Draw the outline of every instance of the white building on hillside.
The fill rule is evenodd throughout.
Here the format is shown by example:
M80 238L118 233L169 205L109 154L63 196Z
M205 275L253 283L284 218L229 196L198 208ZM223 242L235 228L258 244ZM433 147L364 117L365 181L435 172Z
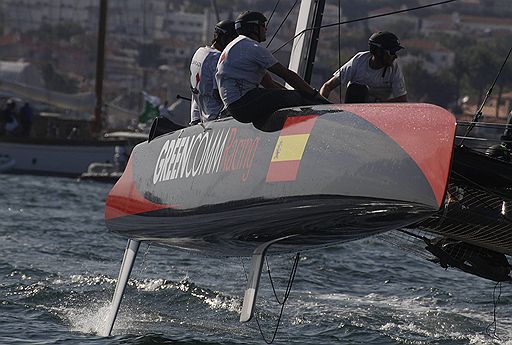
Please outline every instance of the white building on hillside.
M157 38L163 38L172 35L179 35L194 40L205 40L209 37L210 29L214 23L208 8L202 13L191 13L175 12L168 0L109 0L108 4L107 21L107 30L108 34L132 39L141 42L147 42ZM4 28L7 33L22 32L37 30L44 24L54 25L59 24L74 23L80 25L87 31L95 32L98 28L99 14L99 0L1 0L0 9L4 14Z

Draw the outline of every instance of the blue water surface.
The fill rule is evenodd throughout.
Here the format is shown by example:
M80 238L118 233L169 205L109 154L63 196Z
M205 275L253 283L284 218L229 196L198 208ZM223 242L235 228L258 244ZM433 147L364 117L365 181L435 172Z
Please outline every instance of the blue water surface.
M213 258L174 249L142 244L112 336L102 337L98 335L104 324L127 239L108 232L103 221L104 202L111 185L64 178L0 175L0 344L265 344L262 335L271 340L280 312L268 275L264 273L257 302L257 316L260 326L253 320L245 325L238 322L249 263L249 258ZM494 283L453 269L445 270L375 237L337 246L302 253L291 293L284 309L274 343L286 344L512 344L512 293L510 284L503 284L499 301L494 310L493 297ZM269 265L278 297L282 300L293 261L293 254L269 257Z

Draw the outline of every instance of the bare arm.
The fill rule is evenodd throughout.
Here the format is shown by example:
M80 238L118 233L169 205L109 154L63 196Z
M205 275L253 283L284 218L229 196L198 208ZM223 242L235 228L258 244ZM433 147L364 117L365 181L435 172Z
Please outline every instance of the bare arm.
M284 89L286 88L282 85L273 80L270 74L267 72L264 76L260 84L265 88L270 89Z
M199 106L192 95L191 100L191 118L190 125L195 124L196 124L201 121L200 112Z
M340 85L340 82L338 77L335 76L333 77L324 83L320 90L320 93L323 97L328 98L332 90L336 88L336 87Z
M301 77L278 62L269 68L268 70L277 75L283 79L296 90L301 92L312 97L316 96L318 92L302 79Z

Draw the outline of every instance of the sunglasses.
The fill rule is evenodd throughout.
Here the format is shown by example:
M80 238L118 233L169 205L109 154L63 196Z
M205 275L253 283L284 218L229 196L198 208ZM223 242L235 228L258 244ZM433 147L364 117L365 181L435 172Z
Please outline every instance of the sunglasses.
M383 50L385 53L386 54L390 56L397 56L397 52L402 48L398 48L388 49L383 48L382 44L377 43L373 42L371 42L371 44Z
M397 57L397 54L398 50L393 50L383 49L386 54L392 57Z
M253 20L255 21L248 21L245 23L250 24L257 24L262 27L266 28L266 22L262 22L258 20Z

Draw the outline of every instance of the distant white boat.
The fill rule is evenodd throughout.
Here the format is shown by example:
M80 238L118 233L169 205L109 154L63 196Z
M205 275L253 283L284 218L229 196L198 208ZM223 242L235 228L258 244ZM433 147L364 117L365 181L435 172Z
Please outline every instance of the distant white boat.
M134 145L146 139L147 135L135 133L135 137L100 137L105 122L109 123L114 118L122 117L131 119L137 117L133 112L103 101L102 92L104 65L104 50L105 42L107 1L101 1L98 30L96 71L95 76L95 93L66 94L45 89L41 81L35 81L32 65L26 63L4 62L0 67L0 88L0 92L6 93L7 97L17 97L31 103L41 102L57 109L64 109L66 113L42 113L34 117L28 135L22 135L12 130L10 135L0 135L0 155L9 155L16 163L9 172L16 173L78 177L93 163L112 164L117 147L122 147L129 154ZM69 117L69 111L78 114L76 118ZM30 80L17 78L26 75L31 76ZM121 128L117 125L111 125L107 128ZM93 112L94 118L89 118Z
M115 182L122 176L123 170L117 169L116 164L110 163L91 163L88 168L86 172L82 173L80 176L80 180L90 180L102 182Z
M122 131L106 133L105 138L121 140L125 140L130 144L122 146L114 146L114 153L109 162L93 162L86 168L88 169L79 176L80 180L91 180L103 182L116 182L121 177L129 157L131 150L135 144L147 140L147 135L148 134Z
M126 136L121 135L125 132L118 132L118 135L107 135L101 140L90 140L86 141L80 140L52 139L21 137L2 137L0 141L0 156L7 156L12 158L15 162L8 172L15 173L58 176L78 177L88 169L91 163L113 163L116 147L122 147L129 154L134 146L147 138L147 134L139 133L126 133Z
M20 138L14 138L8 141L4 139L0 143L0 155L9 156L15 160L16 164L10 170L10 172L17 173L45 175L70 176L79 176L93 162L111 162L114 152L115 143L109 143L95 142L75 144L71 141L57 140L26 140L16 140Z

